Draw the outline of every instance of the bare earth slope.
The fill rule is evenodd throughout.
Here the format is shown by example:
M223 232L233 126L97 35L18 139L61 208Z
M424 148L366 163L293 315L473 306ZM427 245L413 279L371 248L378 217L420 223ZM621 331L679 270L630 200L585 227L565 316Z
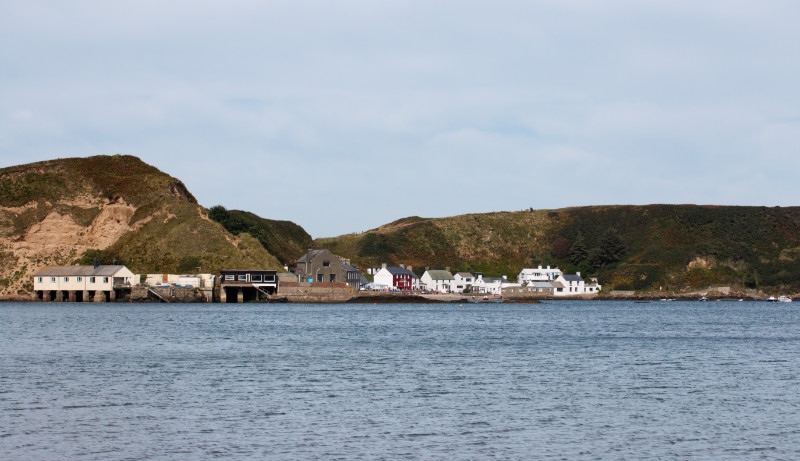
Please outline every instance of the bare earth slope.
M114 259L128 265L135 273L162 272L216 272L220 269L241 267L277 269L281 264L248 234L233 236L218 224L208 219L207 210L201 207L181 182L134 157L117 155L62 159L0 169L0 294L15 294L31 291L31 274L43 266L73 264L85 255L98 255L108 264Z

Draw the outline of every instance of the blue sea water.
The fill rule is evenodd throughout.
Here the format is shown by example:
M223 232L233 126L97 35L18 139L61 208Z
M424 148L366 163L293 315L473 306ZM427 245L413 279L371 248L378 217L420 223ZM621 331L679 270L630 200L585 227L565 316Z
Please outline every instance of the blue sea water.
M246 305L0 304L0 458L7 459L589 459L800 459L800 305L745 302L652 302L558 301L543 304L385 305L250 304Z

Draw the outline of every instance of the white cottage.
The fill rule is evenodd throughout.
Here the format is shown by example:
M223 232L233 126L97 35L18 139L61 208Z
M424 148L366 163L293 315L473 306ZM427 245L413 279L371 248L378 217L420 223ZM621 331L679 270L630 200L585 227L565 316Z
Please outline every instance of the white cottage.
M468 288L471 288L474 283L475 279L474 275L468 272L458 272L453 275L454 280L451 289L453 292L462 293Z
M446 270L426 270L420 279L421 285L428 291L439 293L447 293L451 292L454 280L453 275L449 272L449 268Z
M498 277L485 277L481 274L477 274L473 287L473 291L477 293L481 293L498 295L502 295L503 288L519 287L522 284L510 282L506 276Z
M388 266L384 263L381 268L374 276L374 283L380 285L384 285L393 290L410 290L414 288L414 279L417 277L410 271L402 267L396 267Z
M600 286L594 278L588 286L578 271L576 274L564 274L558 277L553 283L555 288L554 295L559 296L568 296L592 294L596 294L599 292Z

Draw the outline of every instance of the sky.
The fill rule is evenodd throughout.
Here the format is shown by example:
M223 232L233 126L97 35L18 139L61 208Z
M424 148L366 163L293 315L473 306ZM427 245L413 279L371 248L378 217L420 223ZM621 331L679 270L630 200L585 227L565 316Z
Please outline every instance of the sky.
M800 3L795 0L725 1L640 0L410 1L199 0L75 1L0 0L0 167L58 158L111 154L131 154L182 180L203 206L222 205L300 224L315 238L364 231L406 216L438 217L481 212L611 204L679 203L781 206L800 205Z

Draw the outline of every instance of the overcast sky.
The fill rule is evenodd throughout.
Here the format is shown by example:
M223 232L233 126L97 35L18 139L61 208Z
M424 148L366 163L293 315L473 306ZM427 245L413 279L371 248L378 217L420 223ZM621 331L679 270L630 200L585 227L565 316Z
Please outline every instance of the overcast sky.
M405 216L437 217L477 212L603 204L687 203L800 206L800 1L697 1L656 0L448 1L70 1L0 0L0 167L56 158L120 153L134 155L183 181L202 205L248 210L267 218L293 220L317 238L362 231Z

